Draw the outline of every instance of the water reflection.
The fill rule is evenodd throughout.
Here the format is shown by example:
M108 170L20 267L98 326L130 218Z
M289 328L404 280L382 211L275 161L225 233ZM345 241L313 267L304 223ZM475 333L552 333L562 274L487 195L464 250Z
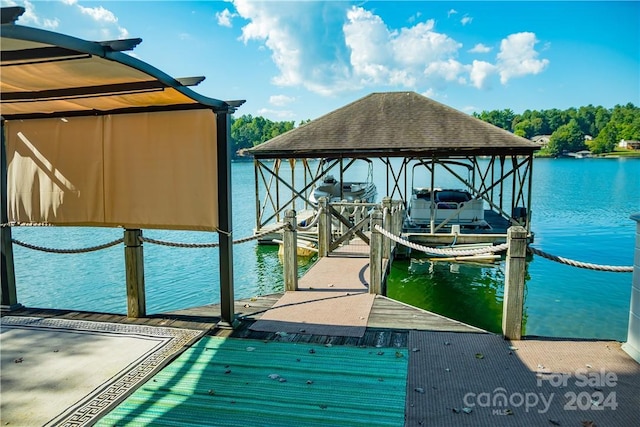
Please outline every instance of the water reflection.
M255 251L256 255L256 265L255 270L257 279L255 285L256 295L266 295L276 293L284 292L283 268L282 261L278 254L279 245L256 245ZM298 257L298 277L301 277L313 264L318 256L311 257Z
M501 332L502 306L504 286L504 262L493 264L481 264L442 262L434 262L426 258L413 258L406 260L396 260L393 264L387 287L389 297L394 299L498 334ZM526 311L522 322L526 324Z

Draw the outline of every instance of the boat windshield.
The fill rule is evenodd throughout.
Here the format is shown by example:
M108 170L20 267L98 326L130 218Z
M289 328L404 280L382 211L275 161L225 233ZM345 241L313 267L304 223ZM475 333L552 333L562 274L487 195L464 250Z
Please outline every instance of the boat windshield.
M438 202L461 203L471 200L471 196L468 192L461 190L444 190L436 192L436 199Z

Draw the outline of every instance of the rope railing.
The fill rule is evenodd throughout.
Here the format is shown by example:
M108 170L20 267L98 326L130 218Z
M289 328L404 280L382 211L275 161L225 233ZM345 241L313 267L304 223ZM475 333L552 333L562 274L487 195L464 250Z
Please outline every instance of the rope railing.
M594 270L598 271L619 272L633 272L633 266L623 266L601 265L596 264L577 261L549 254L541 250L531 247L527 248L531 253L556 262L580 268Z
M20 246L30 249L45 252L51 253L66 254L71 254L84 253L96 251L108 248L124 242L124 238L121 238L116 240L100 245L84 248L74 249L61 249L49 248L41 246L34 245L27 243L14 239L12 239L12 242Z
M442 256L466 256L481 255L500 252L509 248L507 243L494 246L472 249L435 248L416 244L393 234L376 224L374 228L384 236L398 243L415 250L430 254ZM555 262L575 267L597 271L618 272L628 273L633 271L633 266L621 266L605 265L583 262L553 255L536 248L528 247L529 252ZM103 244L84 248L68 249L59 249L30 244L13 238L12 242L25 248L44 252L62 254L73 254L93 252L111 247L124 242L123 237ZM219 247L219 243L187 243L171 242L145 237L139 237L141 242L173 247L188 248L212 248ZM287 228L289 224L283 224L271 230L241 239L234 240L232 244L240 244L259 239L267 235ZM320 211L313 220L307 227L313 226L319 219ZM30 226L51 226L43 224L30 224ZM11 224L0 224L5 227ZM297 229L305 230L301 226Z
M312 229L318 222L322 212L323 212L323 208L321 206L316 212L315 216L314 217L309 224L308 224L304 226L298 225L297 230L300 231L308 231Z
M478 255L497 252L504 250L508 248L508 244L503 244L490 247L467 250L445 249L427 247L413 243L390 233L379 226L376 226L375 229L388 238L413 249L427 253L438 255L465 256L470 255ZM622 272L626 273L633 272L633 266L622 266L602 265L577 261L566 258L553 255L532 247L528 247L529 252L547 259L570 266L597 271L618 272Z
M472 249L449 249L429 247L414 243L388 232L378 225L373 228L388 238L415 250L431 254L445 256L466 256L481 255L499 252L506 250L508 248L508 244L504 244L487 247Z
M71 249L62 249L50 248L31 244L12 238L12 242L25 248L49 253L70 254L85 253L105 249L124 242L123 237L110 242L103 244L85 248ZM188 248L214 248L219 246L219 242L209 243L184 243L164 241L141 236L139 238L141 242L173 247ZM259 239L269 234L277 232L287 227L288 223L268 231L244 238L232 241L233 244L239 244Z
M214 248L219 246L219 243L215 242L211 243L185 243L164 241L150 238L141 236L138 238L141 242L159 245L163 246L185 248Z
M174 247L187 248L214 248L219 246L219 242L209 243L180 243L164 241L155 239L151 239L147 237L140 237L140 241L159 245ZM240 244L259 239L265 236L279 231L287 227L289 224L283 224L268 231L250 236L240 239L235 240L231 243L236 244Z

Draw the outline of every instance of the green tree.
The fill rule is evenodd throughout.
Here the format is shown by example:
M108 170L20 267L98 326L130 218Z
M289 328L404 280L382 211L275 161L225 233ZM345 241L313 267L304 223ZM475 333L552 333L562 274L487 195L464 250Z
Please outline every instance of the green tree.
M536 135L534 130L534 126L529 119L524 119L515 125L513 130L514 134L527 138L531 138Z
M509 109L502 110L484 111L478 114L474 113L475 117L493 124L521 136L528 138L538 135L555 135L552 140L548 151L552 154L559 154L565 151L578 151L585 148L584 136L589 135L595 139L588 143L589 149L595 153L604 153L613 151L621 140L640 140L640 108L631 103L624 105L617 105L611 109L600 106L589 105L565 110L551 109L538 111L534 110L526 110L520 115L515 114Z
M557 130L552 133L549 143L548 149L554 156L566 152L576 152L586 148L584 136L576 119L570 119L568 124L560 126Z
M239 118L232 118L231 123L231 139L234 149L234 157L236 157L244 150L256 146L294 128L296 123L292 121L274 122L261 116L253 117L250 115L244 115Z
M511 109L506 109L502 110L482 111L480 114L474 113L473 116L503 129L510 131L515 114Z
M614 150L618 143L619 139L617 126L613 122L609 122L599 133L597 136L589 145L591 151L596 154L611 152Z

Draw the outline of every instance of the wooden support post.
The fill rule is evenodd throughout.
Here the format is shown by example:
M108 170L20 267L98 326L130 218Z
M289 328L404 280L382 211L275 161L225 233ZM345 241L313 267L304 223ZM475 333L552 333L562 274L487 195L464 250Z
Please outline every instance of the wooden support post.
M383 228L388 232L393 232L393 228L392 226L393 220L391 210L391 197L384 197L382 201L383 211ZM382 252L382 257L385 259L391 259L391 239L387 239L383 237Z
M521 226L512 226L507 231L507 239L508 245L506 263L503 305L502 330L505 339L514 340L519 340L522 336L522 331L525 277L526 264L527 232L525 228Z
M323 197L318 200L318 206L320 210L320 215L318 221L318 257L324 257L328 256L331 239L331 214L329 210L327 198Z
M374 227L377 225L382 227L382 212L376 210L372 213L371 226L370 257L369 270L370 274L369 287L369 293L377 294L381 294L382 290L382 257L383 235Z
M283 236L283 263L284 283L285 291L296 291L298 288L298 273L297 248L296 212L292 210L288 210L285 214L285 222L289 225L284 229Z
M124 233L125 255L125 267L127 294L127 313L128 317L137 318L146 316L146 303L144 277L143 248L141 240L142 232L140 229L125 229Z
M0 298L3 309L11 310L20 307L17 300L17 296L14 265L12 234L11 227L0 227L0 248L1 252L0 267L0 279L1 289ZM0 222L5 225L8 221L7 203L8 187L5 139L5 121L2 120L1 138L0 147L0 173L1 177L0 182Z

